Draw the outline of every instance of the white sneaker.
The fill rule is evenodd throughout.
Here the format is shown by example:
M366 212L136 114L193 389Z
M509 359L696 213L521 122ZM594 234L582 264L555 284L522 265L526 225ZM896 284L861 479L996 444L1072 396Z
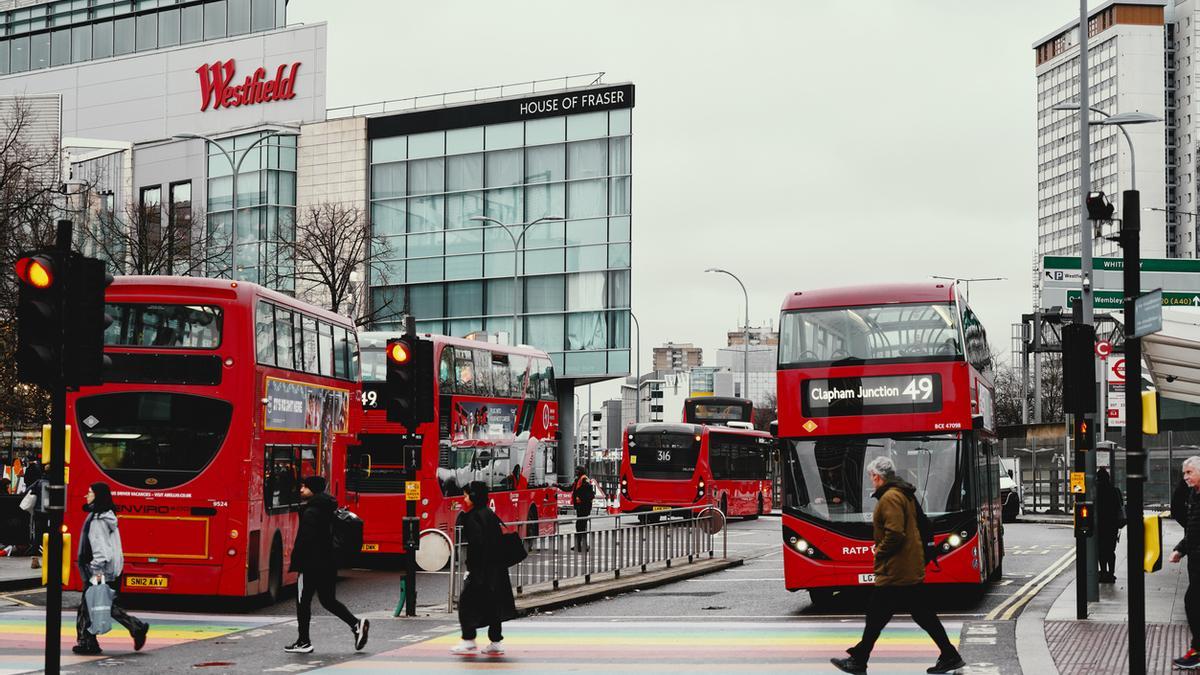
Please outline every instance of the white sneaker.
M461 655L468 655L478 653L477 643L473 640L464 640L450 650L450 654Z
M497 642L491 642L480 652L486 655L503 655L505 651L501 641Z

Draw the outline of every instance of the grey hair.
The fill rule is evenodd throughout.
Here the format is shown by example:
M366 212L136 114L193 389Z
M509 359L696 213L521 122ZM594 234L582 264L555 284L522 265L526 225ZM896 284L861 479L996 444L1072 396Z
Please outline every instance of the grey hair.
M1184 460L1182 464L1183 471L1190 467L1195 470L1200 471L1200 456L1191 456Z
M896 470L894 462L889 457L883 456L878 456L869 462L866 468L868 472L877 475L886 480L893 479L896 477ZM1200 460L1198 456L1197 460Z

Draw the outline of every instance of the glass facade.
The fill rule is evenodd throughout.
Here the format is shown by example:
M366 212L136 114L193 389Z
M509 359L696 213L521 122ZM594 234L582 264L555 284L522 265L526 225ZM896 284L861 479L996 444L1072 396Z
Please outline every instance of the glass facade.
M286 247L278 245L283 241L293 242L296 206L296 136L270 136L258 142L270 132L262 131L219 140L220 146L207 142L207 232L210 245L229 252L215 257L208 270L208 276L247 280L285 291L294 291L293 264ZM236 227L234 227L234 163L240 162L236 183ZM236 238L236 245L229 244Z
M286 0L57 0L0 12L0 75L16 73L145 51L283 27L286 23Z
M381 242L380 263L371 276L371 299L379 330L395 330L406 305L417 320L417 331L461 336L473 331L510 332L513 327L514 265L520 265L520 341L551 353L559 377L574 378L625 374L629 371L631 110L626 108L372 139L370 149L370 195L372 229ZM521 239L523 225L550 215L565 219L528 226ZM494 223L471 220L482 215L509 225L508 231ZM521 237L519 259L514 259L514 242Z

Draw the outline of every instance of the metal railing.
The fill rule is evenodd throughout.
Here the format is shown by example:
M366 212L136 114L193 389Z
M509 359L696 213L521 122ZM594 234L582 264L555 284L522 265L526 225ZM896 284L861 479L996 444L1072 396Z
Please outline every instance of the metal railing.
M331 108L327 109L327 119L334 119L412 110L427 107L474 102L522 94L531 94L554 89L568 89L574 87L594 85L600 83L605 72L599 72L528 81L494 86L452 91L435 94ZM545 86L552 83L552 87Z
M587 585L599 576L618 578L624 575L648 572L651 565L660 564L665 568L728 555L728 545L724 514L712 505L696 511L687 507L649 513L592 516L582 519L571 517L552 520L506 522L507 527L523 533L536 526L540 534L525 534L522 538L529 553L524 561L508 569L515 594L558 589L567 580ZM465 576L468 547L461 539L461 528L456 528L455 544L451 550L447 608L454 611ZM586 532L576 532L576 520L587 520Z

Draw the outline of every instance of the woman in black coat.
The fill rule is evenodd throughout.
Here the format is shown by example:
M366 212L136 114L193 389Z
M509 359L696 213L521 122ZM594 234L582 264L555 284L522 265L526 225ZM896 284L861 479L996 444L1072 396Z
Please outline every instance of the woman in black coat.
M507 567L498 560L502 530L502 522L488 506L489 489L486 483L475 481L467 486L464 495L464 505L467 510L461 517L461 537L466 546L466 564L468 572L459 601L459 617L463 641L450 651L454 654L473 654L479 652L475 640L478 628L487 626L490 644L482 650L483 655L503 655L501 623L517 617L512 587Z
M1119 490L1115 487L1108 471L1101 467L1096 473L1096 489L1097 509L1099 518L1097 528L1098 560L1098 580L1102 583L1112 583L1116 581L1115 571L1116 547L1118 539L1118 530L1124 526L1123 509L1123 499Z

